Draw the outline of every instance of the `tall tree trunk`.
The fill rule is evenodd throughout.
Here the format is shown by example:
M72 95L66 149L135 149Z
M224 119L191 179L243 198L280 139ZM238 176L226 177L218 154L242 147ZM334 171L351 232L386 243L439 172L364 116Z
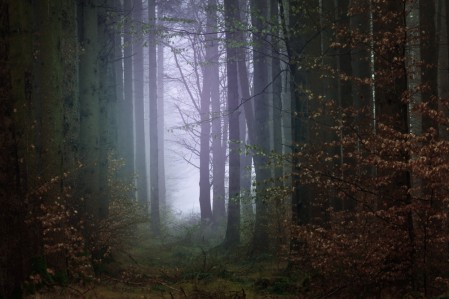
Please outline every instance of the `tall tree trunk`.
M64 5L64 18L62 21L63 37L61 41L61 48L59 52L59 59L64 70L62 79L63 85L62 91L63 105L63 126L64 130L63 155L63 173L69 174L63 181L64 193L73 195L74 191L78 187L75 172L77 171L78 165L80 159L78 147L78 143L80 136L80 119L79 88L79 72L78 60L79 54L78 49L77 18L77 5L71 1L66 1Z
M92 0L79 1L79 26L80 24L79 35L80 43L83 49L82 53L80 53L79 67L80 109L80 156L84 167L81 172L80 183L82 190L81 194L84 196L86 212L98 217L102 214L99 200L99 173L97 164L100 159L99 154L99 92L98 43L97 12L96 3Z
M239 103L238 99L237 62L237 53L236 48L231 45L236 41L236 34L233 26L238 18L238 0L224 0L226 39L227 67L226 71L227 75L227 97L229 116L229 190L228 213L228 219L226 233L224 243L224 247L234 247L238 245L240 241L240 156L239 151L240 147L239 143L240 139L239 128L238 107Z
M32 18L27 18L32 11L31 5L21 2L2 0L0 4L0 55L0 203L1 207L0 212L0 256L4 257L0 259L0 297L5 298L21 297L21 289L23 280L30 274L30 269L23 266L29 263L28 253L25 247L27 236L24 224L26 212L23 202L27 191L26 180L26 166L20 164L20 158L27 162L26 150L29 145L26 137L28 125L25 116L28 111L27 94L31 95L31 82L26 83L31 71L31 55L23 55L22 51L32 51L31 42L32 25L26 22ZM20 145L23 150L18 150ZM17 18L22 14L22 18ZM13 27L16 31L12 31Z
M307 199L302 192L299 180L300 169L299 162L300 144L304 143L304 137L301 133L301 123L303 115L301 115L301 104L304 100L303 99L302 89L305 83L305 77L303 71L300 71L297 64L302 53L296 51L305 48L306 42L302 36L290 30L290 28L299 28L303 17L297 7L299 0L293 3L289 3L288 10L285 9L283 0L279 0L281 21L283 33L285 40L290 77L291 99L291 113L292 163L291 170L292 178L291 213L292 225L298 225L307 224L309 219L308 214L308 204ZM298 252L301 248L301 241L294 233L291 238L290 247L290 251L293 256L298 254ZM287 16L289 22L287 25Z
M164 210L167 206L166 190L165 161L165 117L164 88L164 46L161 42L157 47L157 82L158 114L158 136L159 168L159 199L162 210ZM161 14L161 9L162 8L158 7L158 13ZM160 21L160 26L162 26L162 21ZM160 15L158 16L161 18L164 16Z
M133 58L134 92L135 116L136 146L135 152L137 183L137 195L138 201L143 207L148 208L147 176L147 172L145 136L145 121L144 116L145 112L144 89L144 69L143 46L140 38L136 38L133 44L133 50L134 54ZM142 28L140 24L145 22L143 15L143 11L142 0L134 0L133 17L133 22L136 23L136 28L138 35L142 35Z
M253 97L254 103L254 125L256 146L261 153L253 156L255 166L256 178L256 214L254 234L253 249L254 253L259 253L266 252L270 244L268 233L268 206L266 192L268 181L271 177L271 170L268 165L267 155L270 150L270 143L269 112L270 103L268 93L266 89L269 83L268 57L270 53L267 53L267 36L263 31L265 22L268 18L268 2L265 0L261 1L251 1L251 14L253 26L255 30L253 33L254 86L254 93Z
M270 0L270 21L272 24L272 36L271 40L272 46L272 61L271 65L272 81L273 115L273 151L277 154L282 154L282 83L280 53L280 36L279 15L278 0ZM283 183L281 179L283 172L282 165L275 165L274 170L274 176L277 186L282 186Z
M212 219L212 213L210 193L209 166L210 168L210 121L211 89L210 74L211 68L210 66L211 50L209 46L209 40L206 39L205 59L206 65L203 69L203 81L201 94L200 111L200 161L199 198L202 223L209 223ZM210 21L210 16L208 19L208 24Z
M252 173L252 155L250 151L246 147L251 144L249 140L248 135L247 123L244 112L239 115L240 119L240 134L242 142L241 147L240 167L241 171L240 185L241 187L241 203L242 207L241 209L243 221L246 223L250 223L254 221L254 217L252 191L252 181L251 177Z
M242 114L240 127L241 137L244 145L255 145L255 135L256 133L254 129L254 103L251 97L248 74L247 64L246 45L248 43L246 31L239 30L236 34L238 41L241 45L237 50L238 59L237 64L238 72L239 94L243 102L242 105L244 113ZM241 163L241 189L244 193L242 195L242 215L245 221L254 222L254 217L252 191L252 184L251 177L252 171L253 153L242 148ZM243 25L247 23L246 9L247 5L247 1L240 1L240 14L239 12L240 21Z
M158 109L157 92L157 77L156 79L157 70L156 32L155 29L156 21L155 0L149 0L148 5L148 21L151 29L149 36L149 112L150 124L149 128L150 140L150 191L151 213L150 215L152 232L156 235L160 235L160 210L159 203L158 162L159 164L158 155L158 128L157 113Z
M114 154L117 155L121 158L123 158L123 147L122 142L124 142L124 138L126 129L123 122L124 118L124 111L122 110L124 106L124 77L123 58L124 58L122 37L123 33L123 28L115 30L114 43L115 48L114 51L115 56L114 59L115 92L116 96L116 107L115 111L116 115L115 117L117 121L117 152ZM120 12L123 11L123 6L120 0L115 0L114 5L116 10ZM119 22L123 16L122 14L117 14L117 21ZM117 174L119 177L122 173L118 172ZM119 178L123 180L123 177Z
M226 217L225 200L225 169L226 152L223 156L222 143L222 135L220 92L219 63L218 36L216 32L218 27L217 20L217 0L208 0L207 23L208 38L206 46L208 50L206 63L209 68L209 73L208 73L210 88L211 113L212 125L212 157L213 199L213 219L215 223L222 223Z
M131 21L129 17L132 13L133 7L133 0L124 0L124 10L125 16L128 16L125 21L124 36L124 59L123 63L124 71L124 101L119 104L122 113L120 121L119 140L119 152L125 163L122 176L126 182L128 182L134 186L135 184L135 161L134 150L135 138L134 110L133 87L133 67L132 63L133 55L133 47L132 28ZM130 194L131 198L135 196L134 191Z
M108 23L108 15L113 6L108 6L108 0L102 0L98 9L98 40L100 45L99 60L99 103L100 107L99 122L99 128L100 132L99 141L99 159L98 163L99 170L100 190L99 199L101 202L101 217L104 218L108 216L109 209L110 193L108 180L109 172L109 155L117 149L117 141L116 105L116 99L115 81L113 60L115 56L114 52L115 46L114 32Z
M71 147L65 148L66 134L71 127L71 123L64 123L65 96L71 97L73 101L76 81L76 68L69 68L76 64L76 43L74 43L75 36L75 7L71 1L60 1L53 3L37 3L34 8L36 24L39 33L36 38L36 84L38 88L34 94L37 104L38 110L37 126L41 134L38 158L40 167L39 172L40 184L49 186L39 198L39 204L47 208L54 207L56 202L60 204L65 204L63 194L65 185L65 175L70 171L74 171L69 167L74 167L74 154ZM46 227L44 223L41 230L44 248L44 256L48 267L54 270L59 275L64 276L67 267L65 252L55 246L64 240L64 236L53 231L45 232ZM67 57L61 56L64 50L69 51ZM64 162L72 162L72 165L65 165ZM65 59L72 58L71 62Z

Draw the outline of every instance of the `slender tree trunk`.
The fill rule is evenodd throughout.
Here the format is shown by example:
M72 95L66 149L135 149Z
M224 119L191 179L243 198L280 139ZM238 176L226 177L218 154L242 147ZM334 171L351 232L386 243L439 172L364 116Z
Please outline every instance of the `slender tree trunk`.
M155 30L151 30L149 37L149 89L150 133L150 193L151 213L150 215L152 232L156 235L160 235L160 208L159 203L158 162L159 164L158 155L158 126L157 113L158 109L157 92L157 80L156 76L157 72L156 34ZM150 28L155 28L156 22L155 0L149 0L148 5L148 15Z
M201 214L201 219L203 223L209 223L212 219L212 209L211 207L209 171L210 163L210 136L211 128L210 121L211 89L210 75L211 67L210 68L211 50L209 44L210 40L206 39L205 59L206 65L203 69L203 81L201 94L200 111L200 165L199 198ZM208 15L208 25L210 21L210 17Z
M213 32L209 35L208 47L210 52L208 60L208 64L210 64L210 71L209 75L210 81L211 116L212 120L212 188L213 204L212 208L213 218L215 223L220 223L226 218L225 193L225 175L226 153L226 149L223 150L222 141L223 137L221 115L222 110L220 100L220 76L219 61L220 55L218 51L218 37L216 33L217 29L217 0L208 0L208 31Z
M80 137L80 119L79 88L79 72L78 59L79 55L78 48L77 19L76 4L71 1L66 1L64 7L65 14L63 19L64 25L62 26L63 32L63 37L61 41L61 48L59 52L59 59L62 63L62 67L64 71L62 80L63 84L62 90L63 106L63 126L64 130L63 155L63 173L68 175L63 181L63 185L64 193L73 195L78 186L75 173L78 169L78 164L80 157L77 143Z
M269 83L269 77L267 45L267 36L263 31L265 22L268 18L268 2L265 0L261 1L251 1L252 21L255 31L253 35L254 84L254 125L256 146L261 153L253 156L255 166L256 178L256 214L253 247L253 253L259 253L266 252L270 244L268 233L268 206L266 190L268 186L268 181L271 177L271 170L268 165L267 155L270 150L270 143L269 112L270 103L268 93L266 89Z
M108 14L112 8L107 5L108 1L104 0L99 4L98 11L98 39L100 46L99 57L99 103L100 107L99 122L99 128L100 132L99 141L99 159L98 163L99 170L100 190L99 199L101 202L101 213L100 217L104 218L108 217L110 196L109 183L109 157L117 148L117 126L115 109L116 103L115 81L113 60L115 56L114 52L115 48L114 31L108 26Z
M226 216L225 201L225 186L224 182L225 178L224 172L226 153L223 156L222 143L221 108L220 97L219 59L218 40L217 30L218 26L217 21L217 0L208 0L207 31L209 32L206 46L208 51L206 64L209 66L209 73L208 73L210 89L211 112L210 116L212 120L212 149L213 159L212 167L213 187L213 219L215 223L222 223Z
M137 38L136 39L133 44L133 50L134 54L133 59L133 72L135 115L136 147L135 152L137 183L137 197L140 204L147 209L148 205L147 178L145 135L145 121L144 117L145 111L144 88L144 69L143 48L141 39ZM133 17L133 21L137 24L136 28L138 35L142 35L142 28L139 24L144 23L143 13L142 0L134 0Z
M116 100L116 109L115 109L117 124L117 152L114 154L119 156L119 158L123 158L123 147L122 142L125 142L124 138L126 129L123 122L124 118L123 112L124 102L124 77L123 58L124 58L122 37L123 31L123 27L119 30L115 30L114 43L115 48L114 51L115 55L114 60L114 68ZM120 0L115 0L114 4L117 11L123 11L123 6ZM118 14L117 18L118 22L123 16L122 14ZM120 172L116 175L120 175L123 173ZM119 178L123 180L123 177Z
M240 156L239 151L240 147L239 143L240 139L239 131L238 104L238 84L237 61L236 63L237 53L236 48L231 45L236 39L235 28L234 30L233 25L238 18L238 0L224 0L226 37L227 67L227 97L229 116L229 188L228 217L227 228L224 243L224 247L234 247L238 245L240 241Z
M157 46L157 82L158 114L158 136L159 170L159 196L160 204L163 211L167 206L166 189L165 166L165 122L164 83L164 46L162 43ZM160 13L160 7L157 12ZM159 17L163 17L161 14ZM162 22L160 25L162 26Z
M135 137L134 110L133 87L133 66L132 62L133 56L133 48L132 27L130 18L133 8L133 0L124 0L124 13L129 19L125 20L124 37L124 59L123 63L124 71L124 101L119 105L122 113L120 124L119 139L119 152L125 162L122 175L125 181L135 186L135 158L134 154L135 150ZM130 195L131 197L135 197L134 190Z
M97 164L100 159L99 154L99 105L98 52L98 44L97 11L95 2L91 0L86 0L79 3L79 23L81 27L79 30L79 39L83 50L80 54L79 66L80 104L80 156L84 167L80 177L80 184L85 201L86 212L97 217L102 214L99 200L99 173Z
M242 122L240 125L241 139L245 141L243 145L255 145L254 117L254 105L252 97L251 99L247 65L246 48L244 45L248 43L246 35L244 31L241 30L236 33L238 41L242 46L237 48L238 62L237 60L239 90L239 94L243 103L242 107L244 112L241 117ZM245 221L254 222L254 217L252 191L252 183L251 179L253 156L253 152L242 148L241 163L241 189L244 193L242 199L242 215ZM244 25L246 22L245 9L247 5L246 1L240 1L240 22Z
M253 201L252 194L252 182L251 178L252 168L252 155L250 151L245 148L251 144L249 140L248 135L247 122L245 118L245 114L242 113L239 115L240 119L240 135L242 140L241 149L240 163L241 173L240 183L241 189L241 195L242 215L243 221L249 223L254 221Z
M272 80L273 115L273 151L277 154L282 154L282 83L280 53L280 36L279 15L278 0L270 0L270 22L273 24L272 29L272 36L271 40L272 46L272 54L271 52L272 60L271 66ZM282 165L275 165L274 170L274 176L277 186L282 186L283 182L281 178L283 174L283 170Z
M249 42L246 35L244 31L240 30L236 32L237 40L242 46L237 48L238 54L237 52L238 58L237 60L238 64L238 72L239 92L242 98L243 103L242 104L245 116L246 124L248 132L248 139L250 144L254 145L256 141L254 126L254 101L251 97L249 78L247 64L246 46ZM241 9L239 13L240 22L245 25L247 21L245 16L246 12ZM246 0L242 0L239 7L246 7Z
M305 83L304 72L298 70L297 62L299 56L303 53L298 53L296 49L303 49L306 43L302 36L296 34L288 29L293 28L297 28L303 18L302 14L296 10L297 1L289 4L288 11L285 9L283 0L279 0L281 21L283 33L285 40L290 77L291 99L291 114L292 162L291 171L292 177L291 182L292 186L291 205L291 215L292 225L298 225L307 224L309 219L308 214L308 204L307 199L302 192L299 180L299 175L301 170L299 166L300 143L304 143L304 137L301 133L300 127L302 114L300 114L301 104L303 98L302 89ZM294 233L291 238L290 247L290 251L293 256L297 255L301 248L301 240ZM289 22L287 27L287 13L289 18ZM292 266L295 262L290 263Z

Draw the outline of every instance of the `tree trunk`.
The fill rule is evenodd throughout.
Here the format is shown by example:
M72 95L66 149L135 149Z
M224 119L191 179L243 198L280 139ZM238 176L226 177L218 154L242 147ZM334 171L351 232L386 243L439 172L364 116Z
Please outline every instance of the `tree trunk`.
M251 97L248 75L246 51L247 37L244 31L240 30L236 33L238 41L242 46L237 48L238 61L237 62L238 73L239 93L240 97L243 102L242 105L244 113L241 116L240 130L241 134L241 138L244 146L249 145L255 145L255 135L256 133L254 129L254 105L253 100ZM242 147L241 164L241 189L244 193L242 195L242 217L244 217L244 221L254 222L254 217L252 191L252 182L251 178L253 157L253 152ZM240 1L240 21L242 24L246 24L245 8L247 4L246 1Z
M213 32L210 36L209 48L211 53L210 54L210 80L211 89L210 94L211 102L212 134L212 174L213 204L212 208L214 223L220 223L226 218L225 195L225 176L226 150L222 145L223 134L222 121L222 112L220 98L220 79L218 43L217 34ZM210 21L208 30L215 32L217 27L216 11L213 7L217 6L217 0L209 0L210 14L211 14L208 20Z
M254 87L253 99L254 103L254 125L256 146L261 153L253 156L256 175L256 214L254 234L253 249L253 253L262 253L267 251L270 244L268 233L268 200L266 192L268 185L268 181L271 177L271 170L268 165L268 161L267 156L270 150L270 143L271 137L269 125L269 111L270 103L268 93L266 89L269 83L268 57L270 53L267 52L268 45L266 44L267 36L263 31L265 22L268 18L268 3L266 0L260 1L251 1L252 21L255 32L253 32Z
M272 59L271 66L272 80L271 85L272 83L273 117L273 151L277 154L282 154L282 79L280 55L280 46L279 15L278 0L270 0L270 22L273 24L272 29L272 39L271 37L272 49L271 53ZM275 165L273 174L276 181L276 185L279 187L283 185L283 181L281 178L283 175L283 170L282 165Z
M124 101L119 104L121 113L119 136L119 154L124 160L125 164L122 172L122 176L126 182L135 185L135 175L134 136L135 132L134 115L133 82L133 67L132 63L133 55L133 48L132 27L131 22L129 19L125 21L124 34L124 59L123 63L124 71ZM133 9L133 0L124 0L124 11L125 15L130 16ZM135 194L133 190L130 195L130 196L134 198Z
M156 235L160 235L160 217L158 171L159 167L158 152L158 126L157 113L158 109L157 92L157 80L156 76L157 72L157 62L156 39L156 30L151 30L149 36L149 98L150 124L149 128L150 140L150 191L151 213L150 215L152 232ZM156 23L155 0L149 0L148 5L148 15L150 28L155 28Z
M115 88L111 88L115 85L114 67L113 60L115 56L114 52L115 48L114 32L108 25L108 15L112 9L106 5L108 1L105 1L99 5L98 12L98 40L100 45L99 60L99 103L100 107L99 124L100 131L99 142L99 169L100 191L99 199L101 202L101 218L106 218L109 213L110 190L108 181L109 177L109 157L117 148L117 140L116 104L116 95Z
M19 163L20 159L27 161L26 152L27 141L26 137L27 125L25 116L28 109L25 105L28 99L25 95L31 95L31 85L26 83L30 69L32 56L22 55L21 51L32 51L30 44L32 26L26 22L32 19L25 17L32 12L31 5L14 1L1 0L0 5L0 56L0 203L1 207L0 212L0 257L0 278L0 297L5 298L20 297L22 292L22 282L30 273L30 269L23 266L29 263L28 255L35 252L27 252L26 243L27 235L24 225L26 211L23 202L27 189L26 182L26 166ZM12 28L21 29L13 33ZM25 145L21 152L18 147ZM23 14L22 18L17 17ZM16 83L21 84L16 87Z
M217 29L217 0L208 0L207 31L210 33L206 42L207 52L208 50L206 63L209 68L209 73L208 73L210 89L211 112L210 116L212 120L212 147L213 161L212 166L213 188L213 219L216 224L223 222L226 216L225 201L225 166L226 154L222 149L222 135L221 113L219 71L219 57Z
M199 198L201 214L201 219L203 223L209 223L212 219L212 213L210 193L209 169L210 163L210 132L211 128L210 123L211 86L210 78L211 66L210 68L211 50L208 43L211 41L206 38L206 50L205 59L206 65L203 69L203 81L201 93L200 112L200 161ZM211 17L208 16L208 25Z
M147 178L147 172L145 136L145 121L144 116L145 112L144 89L144 70L143 47L141 39L137 38L133 44L133 55L134 94L135 116L136 146L135 153L136 166L137 184L137 194L138 202L146 209L148 205ZM138 35L142 34L142 26L139 25L144 22L142 0L134 0L133 17L133 21L137 24L136 28Z
M95 2L91 0L86 0L79 3L79 26L80 24L79 35L80 43L83 49L82 53L80 53L79 67L80 109L80 155L83 166L81 173L80 180L81 193L85 200L86 213L99 217L102 213L99 198L99 180L98 161L100 160L99 145L99 108L98 47L97 11Z
M165 122L164 83L164 44L158 44L157 49L157 82L158 114L158 139L159 167L159 199L162 211L167 207L166 189L165 166ZM158 8L158 13L160 13L160 8ZM164 17L160 15L159 17Z
M124 115L123 111L124 105L124 77L123 58L124 60L123 45L124 47L122 40L123 28L115 30L114 43L115 48L114 51L115 56L114 59L114 71L115 83L116 105L115 111L117 123L117 152L114 154L118 155L118 158L123 158L123 145L126 128L124 126ZM120 0L115 0L114 4L117 11L123 11L123 6ZM123 16L122 14L118 14L117 16L118 22ZM119 176L123 174L122 172L119 172L115 175ZM124 179L121 176L120 179Z
M303 194L299 181L300 167L299 161L300 145L305 142L301 129L304 115L301 114L301 106L304 101L302 92L305 82L305 77L303 71L299 71L298 64L298 58L302 53L296 50L305 48L306 43L303 37L288 29L291 28L299 28L303 16L296 9L295 4L298 5L298 1L289 4L288 11L284 8L284 0L279 0L281 21L283 33L285 40L290 77L291 99L291 116L292 160L291 171L292 177L291 214L292 225L298 225L307 224L309 220L307 194ZM297 255L301 247L301 241L294 233L291 238L290 247L290 251L293 256ZM289 23L287 27L287 13L289 18Z
M224 0L226 39L227 67L226 71L227 77L227 97L229 116L229 190L228 213L228 219L226 233L224 243L224 247L234 247L238 245L240 241L240 156L239 151L240 147L239 120L238 102L237 59L237 50L231 44L236 41L236 34L233 26L238 18L238 0Z

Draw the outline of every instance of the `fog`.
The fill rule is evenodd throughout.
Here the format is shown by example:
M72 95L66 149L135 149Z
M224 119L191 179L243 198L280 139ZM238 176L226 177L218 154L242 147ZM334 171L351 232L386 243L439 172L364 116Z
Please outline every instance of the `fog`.
M168 208L173 211L175 215L182 217L193 214L199 213L200 209L199 204L199 158L179 143L188 135L183 128L183 123L177 108L181 109L188 109L182 100L183 95L185 92L177 79L179 75L173 65L173 57L170 49L164 47L164 81L163 88L164 114L158 113L158 117L163 117L164 158L165 172L166 196L166 203ZM144 56L145 60L145 86L144 91L145 101L145 125L147 150L146 159L149 166L149 128L148 79L149 68L147 56ZM148 184L150 178L147 172Z

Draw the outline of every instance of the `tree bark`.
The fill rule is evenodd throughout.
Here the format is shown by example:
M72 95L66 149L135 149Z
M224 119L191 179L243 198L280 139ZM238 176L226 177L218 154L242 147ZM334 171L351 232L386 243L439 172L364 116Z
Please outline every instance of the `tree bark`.
M26 68L30 67L31 60L24 58L29 56L22 56L21 51L29 48L32 52L31 47L24 47L31 39L31 27L28 23L27 14L31 13L31 5L11 1L1 0L0 5L0 60L0 202L1 206L0 213L0 257L0 278L0 297L9 298L21 296L21 287L23 280L30 274L30 269L23 266L29 261L24 247L26 239L26 231L24 225L24 220L27 212L22 203L27 190L25 173L21 168L27 168L19 163L20 159L27 161L27 156L18 156L25 151L19 151L18 147L22 145L28 145L25 137L27 129L26 120L22 115L26 114L26 99L25 95L31 92L29 84L24 84L28 77ZM19 88L14 87L14 83L22 83ZM23 14L22 18L17 17Z
M157 49L157 85L158 93L157 91L158 105L158 134L159 170L159 197L161 209L164 210L167 206L166 190L165 161L165 117L164 88L164 50L165 48L163 44L158 44ZM158 13L160 13L160 7L158 7ZM159 17L163 17L161 14ZM158 25L162 26L162 23Z
M127 183L135 185L135 163L134 148L135 136L134 102L133 95L133 67L132 63L133 55L133 44L131 20L129 18L125 20L124 31L124 59L123 63L124 71L124 101L119 104L121 112L119 138L119 153L124 160L125 164L122 171L122 176ZM124 0L124 14L129 16L132 14L133 6L133 0ZM132 190L130 197L134 198L136 193Z
M99 198L99 190L100 186L98 164L97 164L100 159L99 146L99 91L98 43L97 11L95 2L91 0L86 0L79 3L78 13L80 27L79 32L80 43L83 49L79 59L79 84L80 92L79 97L80 107L80 155L83 166L80 177L80 185L82 189L81 193L85 201L85 208L87 213L99 217L102 213Z
M148 15L150 28L152 28L149 35L149 98L150 116L149 114L150 122L150 160L150 199L151 205L150 207L151 211L150 215L152 232L156 235L160 235L160 216L158 171L159 167L158 152L158 126L157 113L158 109L157 92L157 80L156 76L157 72L157 62L156 39L156 31L154 30L156 22L155 0L149 0L148 5Z
M226 233L224 243L224 247L234 247L238 245L240 241L240 155L239 151L240 147L239 120L238 100L237 61L237 53L236 48L231 45L236 39L235 29L233 26L238 18L238 0L224 0L226 38L226 45L225 45L227 56L226 62L227 66L226 72L227 76L227 97L229 116L229 190L228 213L228 219Z
M270 53L267 52L267 36L263 31L265 22L268 18L268 2L265 0L261 1L251 1L251 16L254 29L253 36L254 84L254 92L253 96L254 106L254 121L255 139L258 153L253 156L256 175L256 214L253 245L253 252L257 254L267 251L270 244L268 232L268 206L266 190L268 186L268 181L271 177L271 170L268 164L267 156L270 150L270 143L271 137L269 125L269 111L270 103L267 88L269 80L268 57Z
M134 54L133 59L133 72L135 115L136 147L135 152L137 183L137 194L138 202L146 209L148 205L147 178L147 170L145 136L145 121L144 117L145 113L144 86L144 70L143 47L140 39L137 37L133 44L133 50ZM134 0L133 16L133 20L136 24L137 35L142 35L142 26L139 25L144 22L142 0Z

